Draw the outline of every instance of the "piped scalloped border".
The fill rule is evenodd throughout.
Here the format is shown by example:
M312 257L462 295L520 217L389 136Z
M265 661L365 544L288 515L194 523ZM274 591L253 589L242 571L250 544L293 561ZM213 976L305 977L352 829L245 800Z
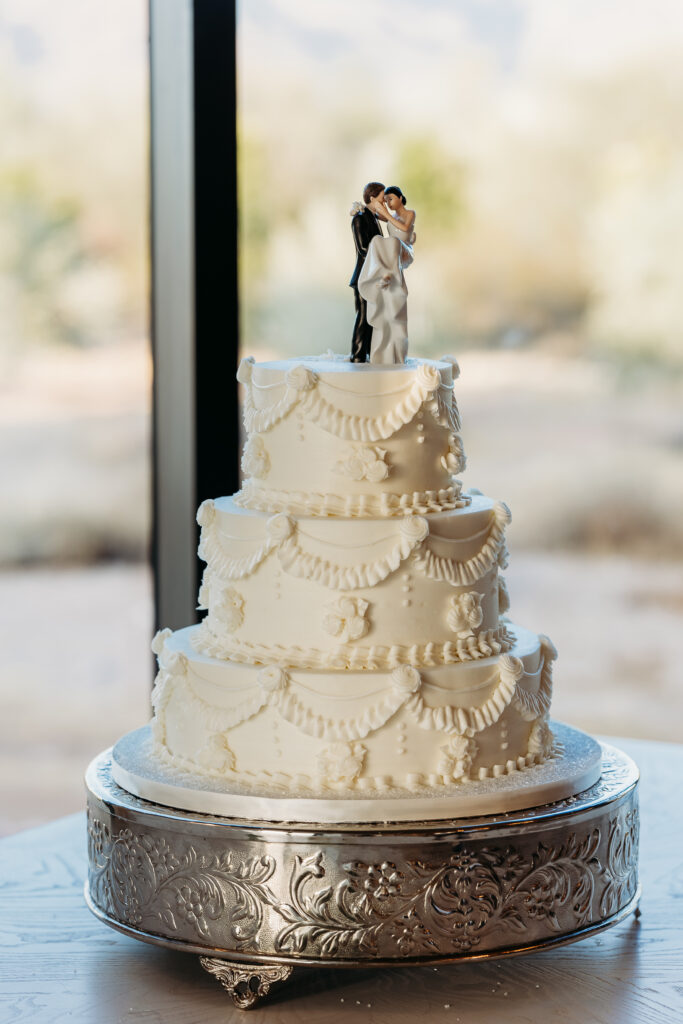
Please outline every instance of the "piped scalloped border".
M462 561L436 555L430 548L428 543L422 546L415 558L415 566L429 578L436 581L446 581L455 586L463 586L470 585L479 579L497 563L505 541L505 530L511 519L511 512L504 502L496 502L493 509L493 523L484 543L478 552L466 560ZM444 539L440 539L442 543L449 543Z
M217 708L198 695L187 677L188 660L184 654L168 653L164 637L159 654L159 673L153 695L155 712L154 733L156 741L164 744L166 735L165 718L171 696L177 692L181 700L195 708L195 713L205 728L219 732L234 728L269 706L289 723L308 735L325 740L355 740L364 738L383 726L402 708L420 728L470 737L495 724L512 703L526 721L537 719L530 711L535 696L540 706L550 703L552 687L551 665L554 649L544 636L541 640L543 655L541 692L535 695L524 690L520 683L527 673L521 659L506 653L501 655L490 681L494 691L480 704L464 707L457 705L430 706L424 699L422 677L414 667L402 663L389 673L388 686L376 703L352 718L334 719L315 712L290 690L291 674L278 665L265 666L257 674L254 694L232 708ZM487 684L477 683L477 690Z
M451 389L442 384L439 371L429 364L421 363L418 367L413 382L405 390L393 408L380 416L361 416L350 414L329 401L320 393L326 383L313 371L298 363L286 373L283 382L286 391L278 401L261 409L255 407L251 371L240 378L245 385L244 418L245 427L250 434L267 432L296 406L303 415L326 431L344 439L363 442L375 442L386 439L410 422L429 396L437 394L438 409L444 408L446 420L450 426L460 421L450 395ZM442 388L449 392L449 401L438 397Z
M552 671L553 663L557 656L557 650L546 635L539 636L543 653L543 658L539 690L535 693L522 689L518 689L514 697L514 705L525 721L534 721L549 712L552 698Z
M212 657L250 665L276 663L285 667L302 668L342 669L379 671L392 669L404 663L417 667L434 667L478 660L507 652L514 646L515 637L504 625L450 641L408 645L367 645L345 644L326 651L295 646L273 645L238 640L233 636L222 639L214 635L205 619L193 634L192 645L197 652Z
M320 556L305 551L299 542L298 531L291 534L278 549L278 556L283 567L290 575L318 582L330 589L341 590L352 590L374 586L396 571L400 566L425 539L429 530L427 522L423 517L411 517L402 520L392 549L370 561L353 566L342 566Z
M435 581L446 581L454 586L470 585L487 573L501 558L505 542L505 529L510 520L510 513L505 503L499 502L493 508L491 525L477 553L462 561L437 555L430 549L429 519L421 516L407 516L401 520L395 533L387 536L387 542L392 544L391 550L371 561L352 566L343 566L306 551L302 545L297 523L285 513L277 513L267 522L267 538L259 542L252 554L236 559L227 552L216 525L215 508L209 503L204 503L201 520L203 525L199 552L215 574L225 580L241 579L251 574L272 552L276 552L283 569L291 575L313 580L331 589L353 590L373 586L393 573L413 554L414 568ZM456 538L451 543L459 545L467 542L469 538ZM438 544L449 544L449 539L440 537Z
M471 496L461 494L461 484L456 480L452 486L439 490L417 491L410 493L349 494L345 496L310 492L292 492L255 486L252 481L246 480L233 499L238 506L261 512L281 512L318 517L338 516L347 518L398 517L414 514L422 515L434 512L448 511L468 506L471 502Z

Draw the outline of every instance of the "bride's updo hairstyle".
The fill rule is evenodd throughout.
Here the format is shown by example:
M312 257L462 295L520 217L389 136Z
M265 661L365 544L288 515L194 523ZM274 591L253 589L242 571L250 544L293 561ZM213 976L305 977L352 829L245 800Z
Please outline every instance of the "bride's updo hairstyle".
M406 205L406 198L398 186L389 186L384 190L385 196L388 194L396 195L401 201L404 206Z

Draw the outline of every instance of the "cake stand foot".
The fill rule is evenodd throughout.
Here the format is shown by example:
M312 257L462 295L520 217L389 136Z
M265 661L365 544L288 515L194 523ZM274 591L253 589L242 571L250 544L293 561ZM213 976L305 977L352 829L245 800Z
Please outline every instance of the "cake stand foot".
M215 976L232 998L236 1007L243 1010L251 1009L267 995L272 984L287 980L292 973L293 967L286 965L252 965L204 956L199 956L200 964L206 971Z
M642 911L640 905L641 904L637 904L634 911L634 916L636 920L640 919L642 915Z

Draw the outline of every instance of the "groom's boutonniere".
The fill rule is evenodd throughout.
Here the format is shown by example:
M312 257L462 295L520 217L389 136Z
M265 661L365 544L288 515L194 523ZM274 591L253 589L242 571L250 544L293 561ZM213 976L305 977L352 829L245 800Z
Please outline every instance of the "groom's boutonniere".
M363 212L366 208L364 204L355 200L350 209L350 216L353 216L358 213Z

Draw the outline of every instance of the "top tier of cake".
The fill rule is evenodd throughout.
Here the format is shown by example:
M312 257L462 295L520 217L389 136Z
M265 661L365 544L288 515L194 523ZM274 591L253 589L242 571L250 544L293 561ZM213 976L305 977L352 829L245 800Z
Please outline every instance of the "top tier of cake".
M241 464L246 479L235 501L243 507L261 511L325 516L376 517L429 513L464 507L469 500L453 476L464 469L465 459L460 433L460 420L453 389L453 378L459 374L456 361L407 360L406 364L391 366L364 366L362 371L345 360L320 358L256 363L251 358L242 360L237 378L245 385L244 415L247 437Z

